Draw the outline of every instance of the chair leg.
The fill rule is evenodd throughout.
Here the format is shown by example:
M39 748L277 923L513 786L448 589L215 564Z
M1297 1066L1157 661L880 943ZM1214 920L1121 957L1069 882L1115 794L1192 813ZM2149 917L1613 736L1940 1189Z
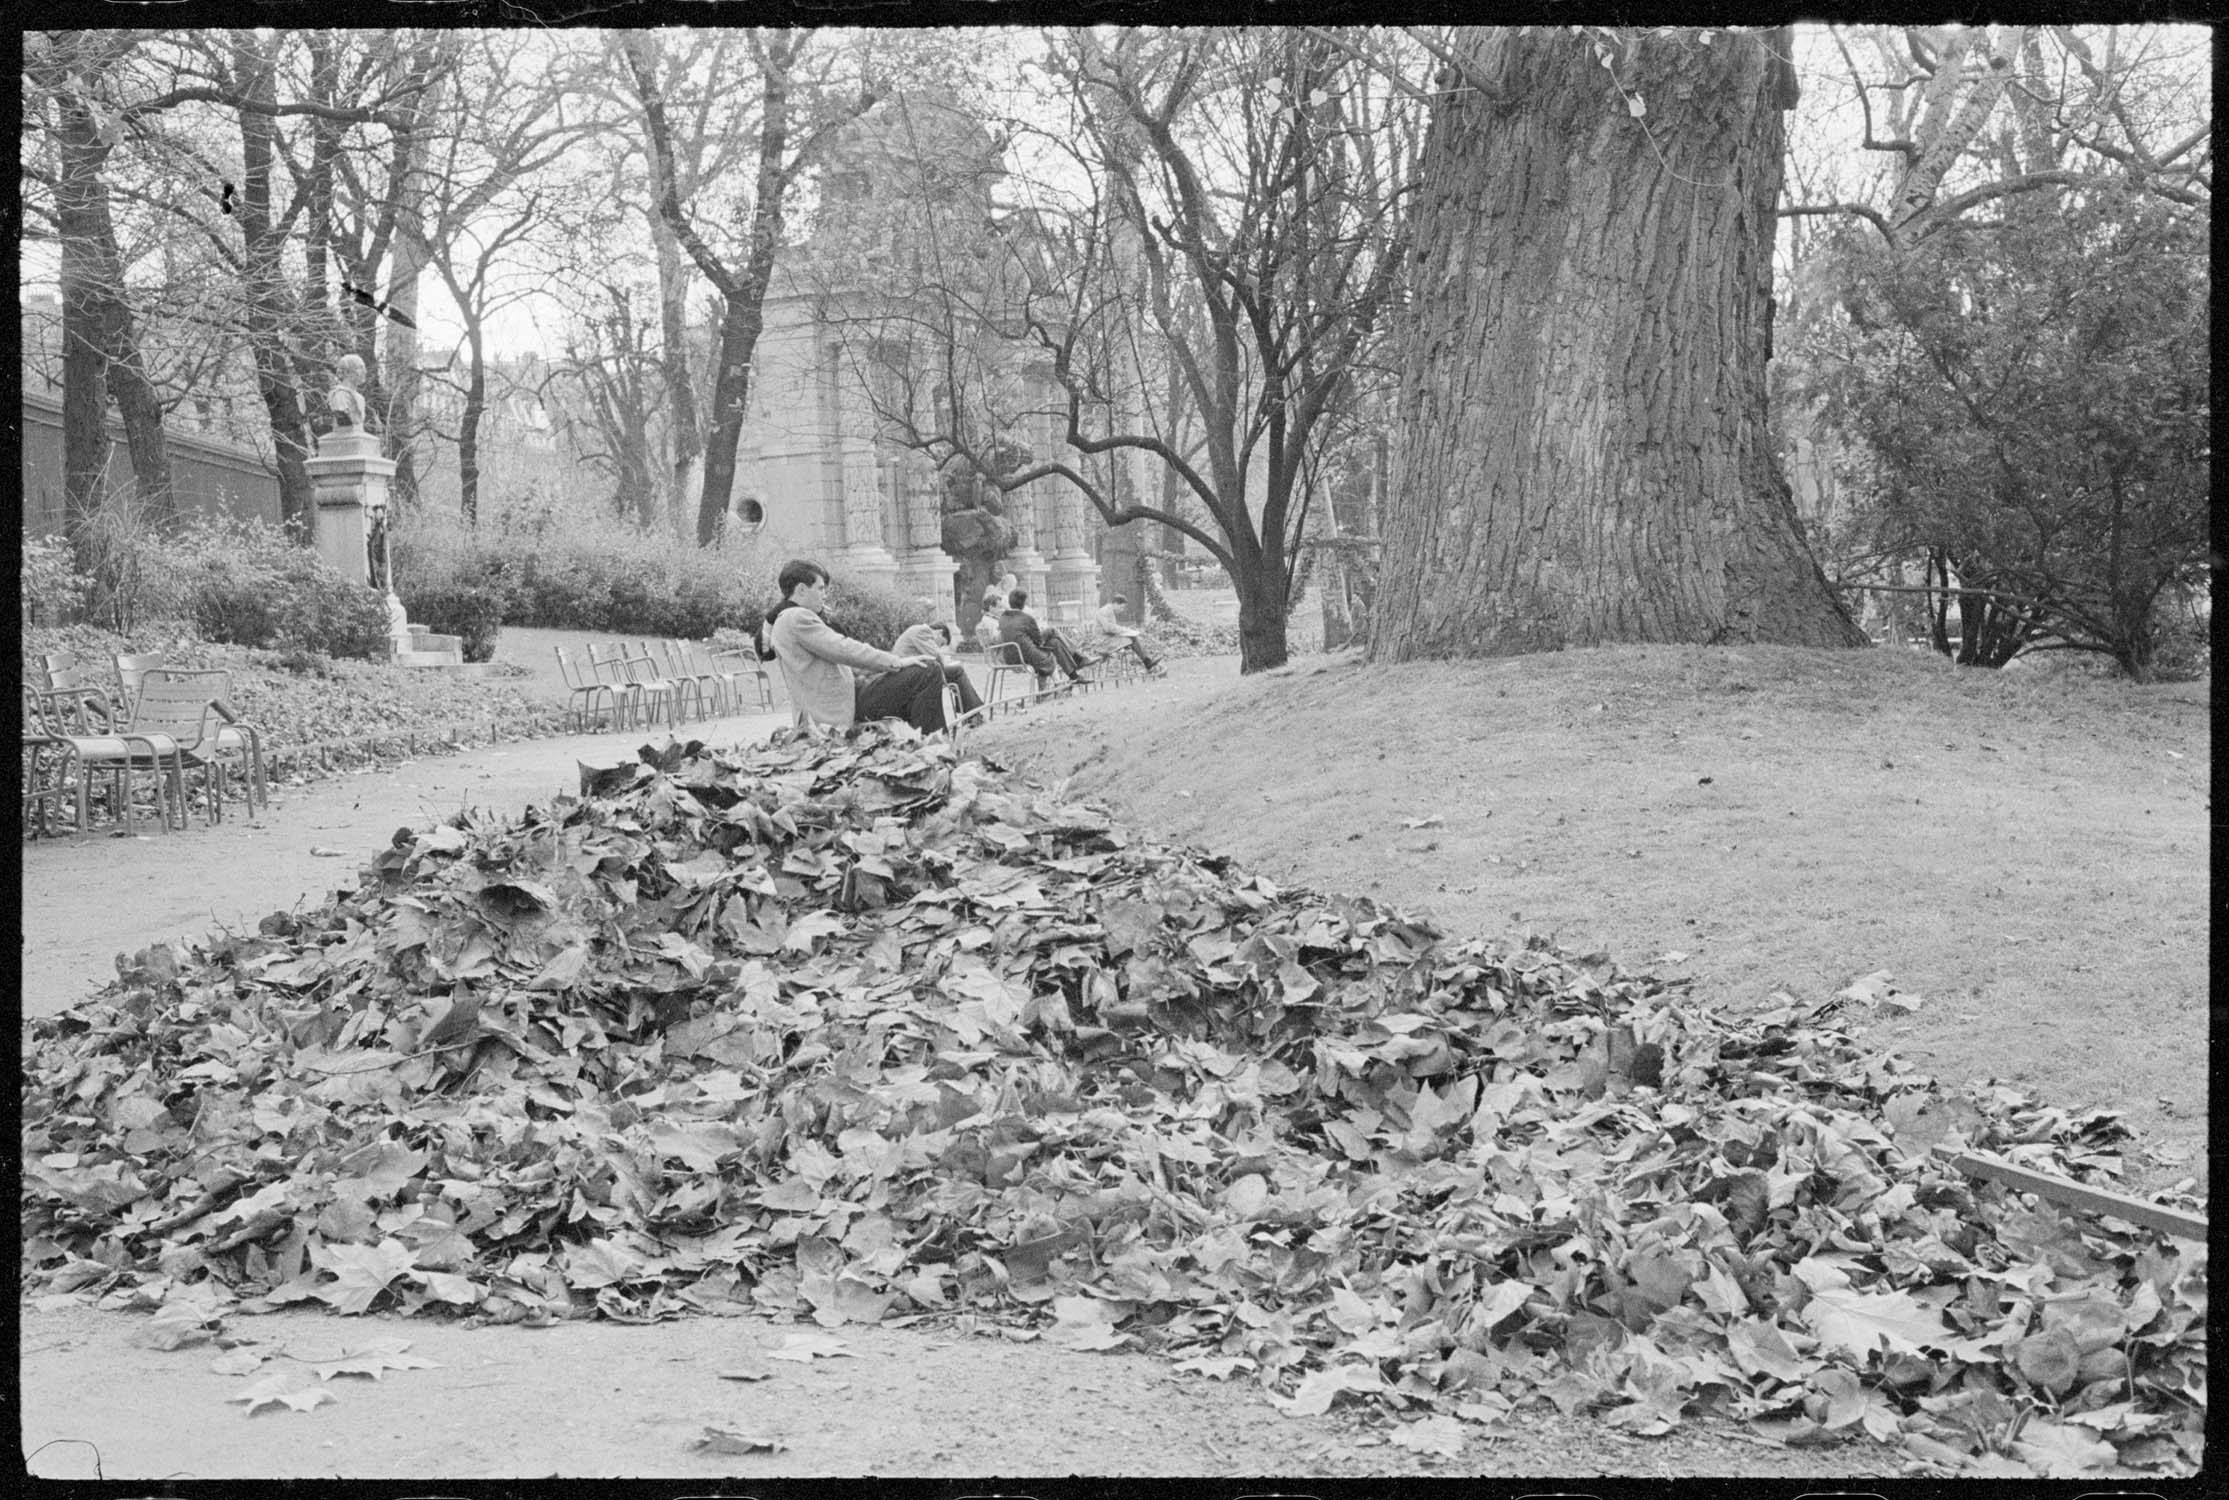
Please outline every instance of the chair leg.
M168 781L178 819L177 830L181 832L189 831L190 825L188 810L186 773L182 752L173 756L168 775ZM170 827L167 814L161 806L160 779L158 775L158 808L166 832ZM158 767L161 758L157 756Z
M249 810L252 819L259 803L264 811L268 812L268 787L259 733L251 729L249 733L251 787Z

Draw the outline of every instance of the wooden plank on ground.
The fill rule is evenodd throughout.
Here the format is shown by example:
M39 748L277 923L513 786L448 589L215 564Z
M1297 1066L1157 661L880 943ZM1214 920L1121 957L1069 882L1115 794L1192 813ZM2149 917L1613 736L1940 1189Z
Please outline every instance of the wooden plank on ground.
M2060 1203L2075 1206L2182 1237L2200 1240L2207 1239L2206 1217L2172 1209L2127 1195L2107 1191L1981 1153L1968 1152L1953 1158L1952 1165L1964 1174L1993 1181Z

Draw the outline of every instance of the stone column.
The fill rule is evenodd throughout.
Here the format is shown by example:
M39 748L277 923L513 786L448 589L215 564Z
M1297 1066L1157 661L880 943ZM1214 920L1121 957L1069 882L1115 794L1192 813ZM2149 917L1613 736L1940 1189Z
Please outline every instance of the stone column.
M842 555L828 561L862 578L890 587L897 586L900 569L884 538L882 483L872 437L871 415L845 377L840 345L831 344L826 348L823 375L831 419L831 463L838 491L843 540Z
M375 517L383 516L388 502L388 487L397 465L381 456L378 436L351 425L318 437L316 455L306 460L316 506L315 541L318 554L343 577L369 586L372 576L367 550Z
M956 624L953 590L956 561L942 550L941 491L933 465L920 453L911 451L892 456L886 464L905 546L898 559L903 572L902 586L907 592L929 598L936 606L936 619Z
M1047 603L1048 561L1039 550L1039 523L1046 492L1050 485L1060 481L1035 481L1005 493L1006 516L1016 529L1016 543L1003 562L1003 571L1013 573L1021 587L1029 593L1036 613L1043 619Z
M1049 560L1048 605L1081 605L1076 618L1087 618L1097 607L1099 599L1099 567L1089 544L1091 516L1096 515L1080 492L1072 485L1061 481L1048 497L1052 509L1054 550Z

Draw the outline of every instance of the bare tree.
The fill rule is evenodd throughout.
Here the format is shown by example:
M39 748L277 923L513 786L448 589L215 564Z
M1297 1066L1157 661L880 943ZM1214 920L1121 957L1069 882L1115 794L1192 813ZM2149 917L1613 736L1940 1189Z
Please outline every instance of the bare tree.
M1833 29L1831 39L1862 121L1861 149L1882 164L1876 182L1833 197L1807 197L1780 210L1785 216L1842 215L1870 223L1891 250L1904 250L1947 227L2004 224L1988 216L2034 194L2046 202L2064 188L2130 186L2191 208L2210 204L2211 132L2207 111L2143 86L2147 72L2174 63L2175 44L2159 28L2048 26L1874 26ZM2187 45L2205 46L2194 31Z
M635 288L607 279L598 288L606 304L600 316L576 320L567 330L563 359L553 365L543 395L581 460L612 474L615 512L632 515L646 531L664 524L655 459L654 429L663 411L665 364L651 337L651 326L637 313Z
M889 318L921 333L915 360L940 396L895 413L899 438L947 465L960 461L1004 492L1056 478L1078 491L1109 526L1154 521L1195 541L1224 566L1239 594L1242 671L1266 670L1286 661L1298 542L1308 527L1310 467L1353 395L1396 281L1407 169L1384 119L1407 102L1340 37L1301 31L1073 32L1053 38L1044 67L1061 88L1069 119L1011 126L1054 164L1022 189L1032 197L965 238L931 228L924 266L889 273L913 292ZM1030 433L1031 460L1008 468L992 449L1017 431ZM1160 471L1160 486L1141 484L1129 460L1141 455ZM970 266L960 250L991 252L989 267Z
M763 324L763 304L784 232L789 193L833 131L873 106L880 87L869 77L839 99L815 52L813 32L751 31L745 36L755 75L756 91L736 91L728 78L675 79L661 67L658 33L628 32L621 47L644 117L660 218L723 302L696 534L700 546L717 540L729 504L750 384L752 359ZM748 225L740 235L719 235L732 247L724 253L691 216L692 205L684 202L668 96L685 82L687 87L717 90L734 103L728 129L739 129L747 111L758 150L750 193L736 197L732 213Z
M121 414L143 511L158 521L174 519L175 509L161 403L148 377L125 284L106 175L109 157L132 123L121 70L141 43L131 32L32 33L25 38L25 74L44 97L24 104L36 110L54 150L47 163L27 162L27 173L50 189L52 229L60 247L63 361L65 521L82 569L95 573L90 524L101 499L99 484L109 453L105 414L112 398Z
M666 96L670 159L662 160L648 147L648 130L639 97L630 88L614 87L611 97L637 120L636 131L608 133L603 139L624 151L612 172L613 208L621 215L638 211L649 227L658 275L658 369L663 383L667 523L677 537L690 537L696 530L688 508L689 480L702 457L706 439L700 384L705 373L688 313L695 268L659 206L666 194L659 170L671 171L675 198L683 204L695 203L707 186L721 182L737 169L752 145L748 133L723 129L722 121L732 104L719 89L689 88ZM655 59L675 79L728 77L746 43L738 32L717 28L681 33ZM608 53L615 84L627 75L621 36L611 37ZM641 159L641 175L633 175L629 158Z

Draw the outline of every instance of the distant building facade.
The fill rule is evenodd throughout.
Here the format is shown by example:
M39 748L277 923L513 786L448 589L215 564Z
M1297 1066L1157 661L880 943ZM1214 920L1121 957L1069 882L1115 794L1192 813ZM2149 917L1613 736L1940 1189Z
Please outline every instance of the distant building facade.
M811 238L786 250L766 299L738 465L731 523L753 527L772 549L820 558L831 568L933 600L947 618L970 618L974 601L955 598L956 562L941 549L944 486L930 458L903 443L877 407L877 379L883 377L885 410L893 387L910 388L924 404L942 399L932 369L891 369L892 353L878 332L889 302L876 273L892 259L922 254L894 227L869 241L838 237L914 187L901 179L932 162L949 197L936 211L948 237L942 249L963 264L994 213L988 185L998 176L997 146L977 125L946 110L899 98L857 123L833 152L823 188L823 215ZM1007 492L1003 502L1018 539L1000 567L1014 573L1042 614L1087 615L1100 604L1105 526L1090 503L1066 480L1046 478ZM1056 417L1066 398L1048 381L1026 379L1024 429L1002 434L1042 459L1064 450Z

